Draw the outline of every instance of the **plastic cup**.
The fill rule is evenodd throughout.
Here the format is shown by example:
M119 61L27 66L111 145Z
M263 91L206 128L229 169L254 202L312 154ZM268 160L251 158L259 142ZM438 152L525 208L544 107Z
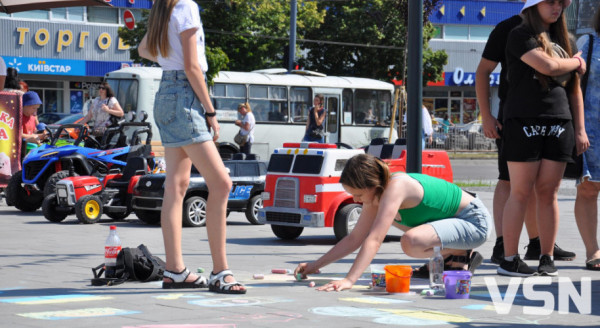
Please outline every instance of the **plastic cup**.
M403 265L388 265L384 267L385 273L386 291L390 293L408 293L410 289L410 279L413 271L411 266Z
M371 265L370 268L371 268L372 284L373 287L381 287L385 288L386 286L386 277L385 273L384 266L380 265Z
M468 299L470 294L471 281L472 273L466 270L459 270L455 271L444 271L444 275L445 293L447 299Z

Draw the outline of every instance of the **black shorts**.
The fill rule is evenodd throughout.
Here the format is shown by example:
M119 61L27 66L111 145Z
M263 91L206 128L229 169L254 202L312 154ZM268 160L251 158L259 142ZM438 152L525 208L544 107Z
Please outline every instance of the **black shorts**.
M498 180L510 181L508 167L507 162L503 154L503 130L497 129L497 131L501 138L495 139L497 147L498 153L498 172L499 170Z
M503 156L506 161L519 162L527 162L538 161L545 159L560 162L573 162L572 158L575 142L573 125L571 120L559 119L522 119L517 118L506 120L503 127Z

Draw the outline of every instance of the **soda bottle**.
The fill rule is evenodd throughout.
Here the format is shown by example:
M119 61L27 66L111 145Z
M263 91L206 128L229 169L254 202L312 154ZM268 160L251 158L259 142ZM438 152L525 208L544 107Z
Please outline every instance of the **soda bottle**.
M445 286L444 285L443 277L444 265L444 259L441 254L439 246L434 246L434 255L430 259L429 263L430 285L430 289L438 291L444 290Z
M112 225L110 228L110 232L108 237L105 243L105 278L115 278L116 273L116 269L117 255L121 250L122 246L121 241L118 235L117 236L116 226Z

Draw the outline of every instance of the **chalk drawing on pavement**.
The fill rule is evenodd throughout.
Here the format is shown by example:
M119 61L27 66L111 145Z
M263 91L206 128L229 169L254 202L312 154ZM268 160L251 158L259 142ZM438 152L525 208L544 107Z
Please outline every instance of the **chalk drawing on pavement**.
M244 314L236 315L230 316L232 315L221 317L222 320L231 321L237 321L246 323L252 320L254 324L259 323L257 322L266 323L289 322L303 317L300 313L282 312L266 312L268 313Z
M462 309L475 310L482 310L495 311L495 307L493 305L485 304L470 304L472 305L467 305L462 307Z
M470 322L471 320L463 316L434 311L411 310L389 309L355 308L357 307L319 307L310 309L311 312L319 315L353 317L374 317L373 322L383 324L409 326L417 326L440 325L455 323L461 323Z
M106 296L100 296L88 294L73 294L69 295L56 295L46 296L26 297L12 298L0 299L0 302L17 304L24 305L56 304L61 303L79 302L88 301L96 301L103 300L112 299L112 297Z
M174 325L170 325L166 324L168 325L150 325L128 326L124 326L120 328L235 328L238 327L234 324L183 324L179 325L175 324Z
M361 303L372 304L392 304L409 303L413 301L404 300L379 297L353 297L351 298L339 298L339 300L344 301Z
M204 296L192 294L176 293L169 293L171 294L166 294L155 296L154 297L154 298L162 300L176 300L182 298L204 298Z
M224 307L247 306L252 306L270 304L289 302L291 302L294 300L274 297L237 297L235 298L228 298L208 299L204 299L194 300L187 302L190 304L206 307Z
M49 320L58 320L71 319L86 318L107 316L111 316L126 315L140 313L142 313L138 311L134 311L111 308L87 308L85 309L78 309L58 311L35 312L27 313L18 313L17 315L24 317L36 319Z

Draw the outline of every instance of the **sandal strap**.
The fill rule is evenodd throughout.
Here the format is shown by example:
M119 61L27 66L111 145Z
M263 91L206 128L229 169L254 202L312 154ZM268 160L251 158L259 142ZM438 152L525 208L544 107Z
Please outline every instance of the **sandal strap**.
M230 290L234 286L243 286L243 285L235 280L231 282L226 282L224 277L231 276L233 277L233 273L231 270L227 269L215 274L214 275L211 271L209 282L210 285L216 285L217 280L219 283L219 288L223 290Z
M163 274L163 276L170 279L174 282L178 283L183 282L187 279L191 272L186 267L184 270L178 273L175 273L171 271L165 270Z

